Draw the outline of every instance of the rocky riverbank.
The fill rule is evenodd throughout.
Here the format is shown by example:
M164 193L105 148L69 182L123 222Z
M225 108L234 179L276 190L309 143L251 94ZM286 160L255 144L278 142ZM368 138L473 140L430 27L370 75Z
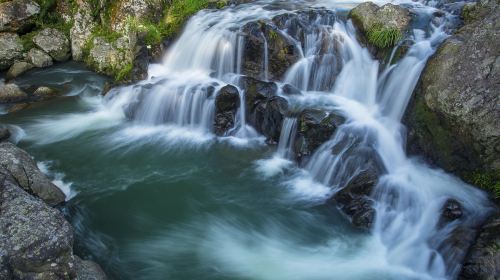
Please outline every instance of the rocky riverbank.
M69 222L65 220L63 213L59 210L59 206L64 203L65 195L38 168L35 161L26 152L9 142L9 133L6 128L0 128L0 132L3 136L0 141L0 279L70 279L93 280L107 279L100 266L89 260L84 260L73 254L73 229Z

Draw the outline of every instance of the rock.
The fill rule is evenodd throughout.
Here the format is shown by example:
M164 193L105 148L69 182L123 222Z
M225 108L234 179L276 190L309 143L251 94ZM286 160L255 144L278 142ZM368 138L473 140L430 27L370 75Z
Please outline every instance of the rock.
M88 260L83 260L77 256L75 256L75 263L76 279L79 280L106 280L107 278L105 274L99 265L92 261Z
M282 124L288 109L288 104L287 100L282 97L278 96L273 96L271 97L259 102L255 109L254 113L252 114L252 118L246 120L255 127L258 132L266 136L267 142L271 144L278 144L281 132Z
M111 18L111 26L112 30L120 32L126 31L127 24L131 16L139 23L145 21L153 23L158 23L162 18L162 14L164 10L165 1L161 0L125 0L123 1L117 1L116 5L113 8L113 15Z
M306 109L299 114L298 119L298 131L295 142L294 148L294 152L297 156L299 161L305 157L313 154L316 149L331 138L335 130L344 122L344 118L333 112L327 112L315 109Z
M265 42L267 42L268 48L268 68L269 66L268 77L271 80L278 80L282 78L289 67L295 63L300 57L299 52L292 41L286 37L270 23L260 22L252 22L245 25L242 30L245 35L244 53L242 69L244 74L257 78L262 79L265 67Z
M21 59L23 51L23 46L21 41L18 35L13 33L0 33L0 70L4 70L9 68L17 59Z
M482 228L480 233L474 244L470 249L465 260L460 274L458 278L460 280L493 280L500 279L500 214L497 213L490 218Z
M68 60L70 56L70 46L69 41L65 34L59 30L52 28L46 28L34 35L33 40L34 44L52 57L56 61L62 62Z
M40 7L35 1L25 0L15 0L11 1L1 1L4 3L0 3L0 32L24 32L31 27L34 23L34 18L38 15L40 11Z
M64 218L63 214L57 210L46 205L43 201L32 196L17 186L15 182L10 179L0 178L0 237L0 249L3 260L0 272L5 271L15 279L71 279L75 277L72 251L73 235L71 226ZM4 146L5 142L0 144Z
M26 191L33 194L42 199L49 205L55 205L65 201L65 194L47 178L38 168L35 162L27 153L8 142L2 142L0 145L0 175L3 174L9 179L15 182Z
M48 54L41 50L34 48L33 48L28 52L27 56L27 60L36 67L41 68L47 67L53 65L53 63L52 59Z
M115 77L115 79L120 80L124 79L131 73L135 57L136 39L136 35L132 33L126 36L123 36L114 41L110 42L104 38L99 36L93 39L93 46L90 50L89 55L84 61L94 70L100 73Z
M56 11L61 17L64 21L66 23L71 23L71 22L73 19L73 11L72 2L71 2L64 0L56 0Z
M56 89L44 86L40 86L42 87L39 87L33 92L32 97L37 101L42 101L50 99L57 97L61 95L61 92Z
M443 207L441 219L443 221L449 222L453 221L462 217L463 213L461 204L457 201L453 199L448 199L445 203Z
M234 127L235 117L237 111L240 106L240 99L239 92L237 88L231 85L228 85L221 88L215 99L215 122L214 127L216 135L221 136L225 135L230 129Z
M352 9L349 14L349 18L352 19L354 25L359 29L361 33L365 35L364 39L372 45L379 49L390 48L403 38L403 34L408 30L411 20L411 16L408 9L388 3L380 7L371 2L365 2ZM378 40L383 37L392 38L388 40Z
M75 0L76 10L73 19L74 23L70 31L71 48L71 52L73 60L78 61L84 61L83 50L86 43L91 36L91 32L97 24L97 19L93 16L95 11L96 7L94 7L96 1L86 0Z
M9 129L6 127L0 126L0 142L9 140L10 136L11 138L11 133Z
M332 202L346 215L351 219L351 223L356 227L360 229L367 230L371 228L374 222L376 212L373 205L373 201L371 195L381 173L381 171L374 162L374 161L368 158L368 162L364 164L366 167L347 183L345 187L333 196L329 201Z
M21 75L31 69L35 67L33 64L24 61L20 61L13 64L9 69L6 75L6 78L9 80L13 79Z
M30 106L29 105L28 103L16 103L9 107L8 112L9 113L13 113L24 109Z
M460 29L440 46L435 55L429 60L405 117L405 122L409 129L409 152L413 154L423 154L433 163L449 172L453 172L471 183L490 189L498 183L500 178L500 110L498 110L500 102L500 59L498 51L500 47L499 34L500 26L498 5L496 1L490 1L479 5L476 11L470 11L472 20Z
M257 131L265 136L270 143L278 143L280 134L282 122L286 113L288 105L287 101L284 98L276 96L278 89L277 85L273 82L267 82L258 80L251 77L242 77L239 82L240 84L240 88L244 91L245 97L245 110L247 123L253 126Z
M302 92L297 88L291 85L287 84L285 84L282 88L282 90L283 94L288 95L302 95Z
M0 104L11 103L21 102L26 100L28 99L28 95L24 92L15 84L9 83L10 84L5 84L1 86L0 87Z

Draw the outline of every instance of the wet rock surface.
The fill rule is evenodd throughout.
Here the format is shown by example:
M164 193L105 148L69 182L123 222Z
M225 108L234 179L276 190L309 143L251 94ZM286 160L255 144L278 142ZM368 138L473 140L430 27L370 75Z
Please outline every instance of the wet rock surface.
M28 95L15 84L9 83L10 84L5 84L1 86L0 87L0 104L5 104L21 102L25 101L28 99Z
M500 86L500 57L498 51L500 47L499 35L500 25L498 18L500 13L497 1L485 1L480 3L470 13L471 20L443 43L428 63L423 73L413 101L408 108L405 122L409 128L409 152L415 154L423 154L432 162L445 170L460 175L471 183L480 185L486 188L491 188L498 183L500 171L500 109L498 111Z
M225 135L230 129L234 127L236 117L236 113L240 105L240 98L238 90L235 86L228 85L221 88L215 99L215 122L214 127L216 135L221 136Z
M27 61L36 67L40 68L44 68L53 65L53 61L51 57L48 54L41 50L36 48L32 48L27 54Z
M11 143L3 142L0 145L0 174L16 183L26 191L39 197L45 201L48 205L56 205L65 201L65 194L47 178L38 168L35 161L28 154Z
M6 78L9 80L13 79L21 75L26 72L35 67L33 64L24 61L20 61L13 64L9 69L6 75Z
M458 279L463 280L493 280L500 279L500 214L497 212L488 220L482 228L474 245L470 248L465 260Z

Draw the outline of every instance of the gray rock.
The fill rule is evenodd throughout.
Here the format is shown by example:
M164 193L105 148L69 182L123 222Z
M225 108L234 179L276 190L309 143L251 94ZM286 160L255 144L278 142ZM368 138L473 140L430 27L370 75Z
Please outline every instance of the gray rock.
M59 30L52 28L46 28L41 31L37 33L37 35L33 37L34 44L47 53L56 61L65 61L69 59L70 55L70 46L69 41L65 34Z
M5 84L1 86L0 87L0 104L22 102L27 100L28 99L28 95L19 88L16 84L10 83L9 84Z
M6 78L9 80L13 79L21 75L31 69L35 67L33 64L24 61L20 61L13 64L9 69L6 75Z
M53 65L53 61L51 57L48 54L41 50L34 48L33 48L28 52L27 56L27 60L36 67L41 68L47 67Z
M460 280L495 280L500 279L500 214L497 213L490 218L482 228L480 233L474 245L470 249L467 255L461 272L458 278Z
M61 92L59 90L52 88L44 86L40 86L42 87L38 87L33 93L32 96L35 100L40 101L48 100L59 96L61 95Z
M87 65L97 72L118 78L121 75L127 75L127 67L131 73L133 63L135 58L135 52L137 40L134 32L119 38L115 41L110 42L102 37L95 37L93 41L93 46L86 60Z
M476 5L477 7L469 12L472 20L445 41L429 61L421 77L420 84L415 94L415 100L410 104L405 121L409 129L410 153L423 154L435 164L448 171L456 173L473 184L478 184L491 189L500 179L500 94L500 58L498 50L500 49L500 23L499 18L500 12L497 1L489 1Z
M5 271L16 279L69 279L74 278L74 262L72 253L73 235L71 226L64 218L63 214L57 210L48 206L41 200L32 196L16 185L15 181L8 179L0 178L0 237L0 250L3 254L0 272Z
M111 19L111 26L112 30L120 32L125 32L129 18L132 17L138 22L145 21L155 23L159 22L162 18L162 14L164 10L165 1L161 0L125 0L121 1L118 1L114 10L113 16Z
M18 35L13 33L0 33L0 70L4 70L9 68L17 59L21 59L23 51L23 46L21 41Z
M71 52L73 60L78 61L83 61L83 50L85 45L87 41L91 36L91 31L97 24L97 19L93 17L94 6L95 2L88 0L75 0L76 7L76 11L73 17L73 21L74 23L70 31L71 47Z
M47 178L38 168L34 160L28 154L11 143L7 142L2 142L0 145L0 175L3 174L9 179L15 182L26 191L33 194L42 199L49 205L56 205L65 201L65 194Z
M0 3L0 32L23 32L27 28L28 28L34 23L33 21L36 15L38 15L40 11L40 7L35 1L25 0L13 0Z

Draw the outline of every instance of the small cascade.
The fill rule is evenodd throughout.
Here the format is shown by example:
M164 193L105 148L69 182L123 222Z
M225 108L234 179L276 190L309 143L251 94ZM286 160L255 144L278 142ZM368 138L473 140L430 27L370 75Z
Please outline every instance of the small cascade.
M264 40L264 58L263 73L263 77L265 81L268 81L269 79L269 49L267 40L265 36L263 36Z
M297 132L297 125L298 121L297 118L289 117L284 119L281 131L279 145L278 143L277 155L285 159L293 160L294 156L293 147Z

